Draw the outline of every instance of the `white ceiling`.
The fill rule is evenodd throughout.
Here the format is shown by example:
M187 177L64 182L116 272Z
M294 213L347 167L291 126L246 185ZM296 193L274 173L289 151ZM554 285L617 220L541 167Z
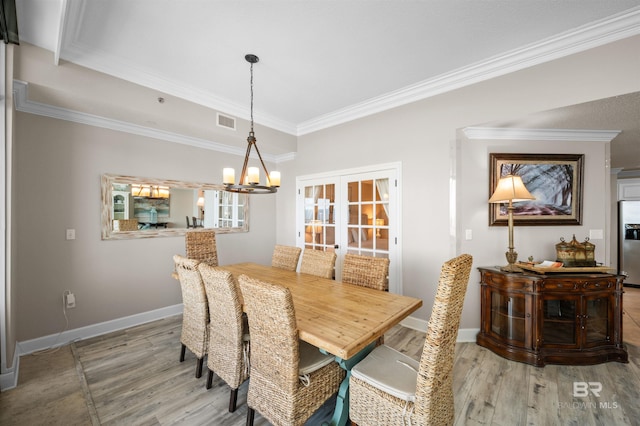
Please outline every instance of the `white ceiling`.
M21 0L17 2L20 40L54 52L55 61L68 61L242 118L249 118L249 65L243 58L248 52L260 56L260 62L254 66L255 121L295 135L299 135L579 51L640 33L640 0L424 0L420 1L388 0L270 0L245 1L193 0Z

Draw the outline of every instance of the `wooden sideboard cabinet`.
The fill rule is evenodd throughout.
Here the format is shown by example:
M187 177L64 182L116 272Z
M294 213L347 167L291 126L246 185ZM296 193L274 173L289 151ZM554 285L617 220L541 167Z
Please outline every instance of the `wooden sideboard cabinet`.
M623 275L590 273L582 274L538 274L531 272L515 273L503 272L497 268L481 267L481 326L477 338L477 343L508 359L522 362L537 366L548 364L587 365L611 361L628 362L628 355L623 343L622 328Z

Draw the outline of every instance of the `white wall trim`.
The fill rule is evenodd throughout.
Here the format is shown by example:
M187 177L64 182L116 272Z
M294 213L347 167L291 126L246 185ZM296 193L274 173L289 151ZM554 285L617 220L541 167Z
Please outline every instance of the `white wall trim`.
M584 25L554 36L453 71L315 118L301 123L291 123L266 114L256 113L256 122L287 133L300 136L453 90L603 45L640 34L640 7L635 7L618 14ZM247 119L248 113L246 108L210 93L203 93L201 88L191 87L185 83L161 77L137 68L119 58L84 46L79 38L84 2L72 2L64 18L64 29L60 57L83 66L174 95L220 111Z
M296 180L303 180L320 179L337 176L357 174L364 173L368 173L373 171L391 169L397 169L401 174L402 166L402 161L378 164L377 164L346 169L336 170L296 176Z
M175 133L142 126L122 121L77 111L33 101L28 99L28 83L20 80L14 80L13 85L15 108L19 111L72 122L143 136L220 152L241 156L246 155L246 147L236 147L204 139L187 136ZM295 159L295 152L278 155L261 153L264 160L270 162L279 163ZM252 158L257 158L257 154L252 151Z
M11 178L8 174L11 170L7 154L10 149L10 143L7 139L6 124L7 117L6 108L7 97L5 92L7 85L5 69L6 57L6 47L5 43L0 43L0 61L3 65L0 70L0 162L2 173L0 173L0 276L2 280L2 286L0 290L0 389L2 389L7 374L11 374L14 369L6 364L7 358L7 336L9 329L7 303L7 294L9 294L10 274L9 266L10 256L10 249L7 243L10 239L9 225L10 215L8 208L11 202L8 197L11 193L9 185Z
M459 329L458 333L457 342L460 343L475 343L476 341L476 337L480 330L479 328L475 328L471 329Z
M2 374L0 374L0 390L4 391L5 390L11 389L17 386L18 373L19 365L19 355L17 345L14 350L13 364L10 368L6 368Z
M413 317L407 317L399 324L405 327L421 332L426 333L428 321L426 320L420 319ZM474 328L472 329L459 329L457 338L456 342L461 343L476 343L476 337L479 332L479 328Z
M193 86L183 81L179 81L163 77L136 66L122 58L83 44L81 39L82 31L81 25L85 22L83 17L86 1L72 1L64 18L64 30L60 55L61 58L88 68L170 94L213 109L248 120L250 119L250 112L246 105L242 105L209 92L204 92L202 87ZM296 133L296 124L292 123L259 111L254 111L255 122L293 135Z
M539 129L517 128L497 128L475 127L468 127L463 129L463 131L469 140L525 140L568 141L605 142L609 142L622 132L619 130L594 130L572 129Z
M477 83L603 45L635 35L640 34L640 6L629 10L558 35L471 65L365 101L361 103L300 123L297 127L297 135L302 135L340 124L430 97Z
M19 365L19 357L25 355L40 351L64 346L73 342L94 337L116 331L136 326L153 321L162 319L177 315L182 314L183 310L182 303L162 308L87 326L17 343L14 359L14 365L4 374L0 375L0 390L6 390L15 387L17 384Z
M29 354L41 350L63 346L76 341L85 339L128 328L149 322L181 314L183 307L182 303L170 306L108 321L99 323L38 338L20 342L18 344L20 355Z
M617 177L620 179L636 178L640 178L640 170L630 170L616 169L617 171Z

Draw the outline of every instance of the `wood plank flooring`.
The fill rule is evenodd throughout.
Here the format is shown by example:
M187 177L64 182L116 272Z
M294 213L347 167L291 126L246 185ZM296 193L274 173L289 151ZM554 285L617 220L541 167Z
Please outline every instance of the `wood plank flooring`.
M195 379L195 358L189 352L184 363L178 362L180 348L179 339L181 318L178 316L75 343L53 352L21 357L18 388L0 393L0 425L48 424L83 425L244 425L245 421L247 383L241 386L238 397L238 410L234 413L227 412L229 389L217 378L211 390L205 390L206 372L201 379ZM624 306L624 338L631 361L627 364L614 362L590 366L565 366L549 365L539 368L507 360L473 343L457 343L454 376L456 425L637 425L640 418L640 289L625 287ZM425 334L398 326L385 335L385 343L419 360ZM573 398L573 381L598 382L603 384L600 397ZM306 424L317 425L329 418L333 407L331 401ZM256 425L268 425L267 421L256 414Z

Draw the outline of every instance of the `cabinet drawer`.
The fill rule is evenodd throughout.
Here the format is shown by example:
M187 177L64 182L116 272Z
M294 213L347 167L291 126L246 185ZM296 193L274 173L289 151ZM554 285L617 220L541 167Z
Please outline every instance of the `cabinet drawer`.
M529 292L533 291L535 280L532 280L531 277L527 277L520 275L516 275L494 274L490 272L483 272L481 275L481 283L499 289L514 291L524 291Z
M546 281L542 283L542 289L551 291L556 290L570 291L575 290L581 289L578 283L574 282L554 281Z
M609 289L614 287L615 286L615 282L604 280L600 281L588 282L583 284L583 288L587 290L596 290Z
M548 280L542 283L542 289L548 291L574 291L579 292L593 290L605 290L615 288L615 281L604 279L600 280L594 280L584 281L576 280L572 282L564 281Z

